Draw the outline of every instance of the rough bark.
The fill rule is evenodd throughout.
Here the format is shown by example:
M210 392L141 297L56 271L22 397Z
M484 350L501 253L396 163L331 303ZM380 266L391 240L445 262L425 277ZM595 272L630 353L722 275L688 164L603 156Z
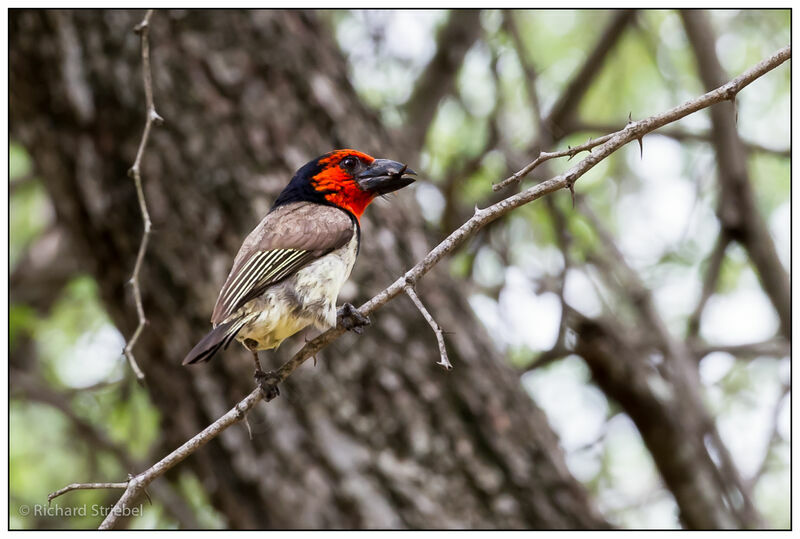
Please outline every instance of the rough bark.
M254 440L236 426L182 464L197 474L212 501L233 528L411 527L416 528L502 527L587 528L606 526L566 467L556 436L472 315L457 283L442 266L426 277L417 290L448 335L455 370L447 374L435 365L438 353L433 333L408 299L397 299L379 313L364 337L346 336L287 380L280 398L250 414ZM162 411L163 450L172 449L206 425L253 388L251 364L245 351L233 348L209 365L186 369L179 360L209 328L208 316L241 239L255 225L297 165L334 147L355 147L379 156L405 158L372 114L358 102L346 78L346 66L325 26L311 12L175 11L157 13L151 22L151 45L156 105L167 123L155 130L141 168L154 229L141 277L144 305L149 323L135 349L153 402ZM136 314L127 283L143 228L135 193L126 171L133 161L143 120L138 40L131 30L143 12L86 10L75 12L14 10L10 17L11 134L31 152L55 205L58 224L66 230L85 270L95 276L111 318L126 336L136 327ZM421 257L430 245L410 192L371 207L362 221L364 243L354 274L341 299L355 302L369 297ZM302 341L298 338L274 355L284 358ZM277 367L280 358L271 356L266 362Z

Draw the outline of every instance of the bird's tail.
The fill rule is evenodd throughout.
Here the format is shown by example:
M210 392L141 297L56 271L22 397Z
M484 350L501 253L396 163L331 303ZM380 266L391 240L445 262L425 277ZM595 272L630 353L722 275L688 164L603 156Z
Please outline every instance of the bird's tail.
M244 321L240 319L230 321L220 324L204 337L187 355L183 360L182 365L187 365L195 363L208 361L222 348L227 348L230 343L236 336L244 325Z

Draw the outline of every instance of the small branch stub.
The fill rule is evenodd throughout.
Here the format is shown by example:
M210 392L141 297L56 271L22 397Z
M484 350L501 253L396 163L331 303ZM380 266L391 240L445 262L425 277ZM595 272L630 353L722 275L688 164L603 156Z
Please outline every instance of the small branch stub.
M449 360L444 340L443 332L438 324L426 308L411 285L406 285L404 289L405 293L409 296L411 300L434 331L438 343L440 355L440 361L436 364L441 366L446 370L452 370L453 367Z

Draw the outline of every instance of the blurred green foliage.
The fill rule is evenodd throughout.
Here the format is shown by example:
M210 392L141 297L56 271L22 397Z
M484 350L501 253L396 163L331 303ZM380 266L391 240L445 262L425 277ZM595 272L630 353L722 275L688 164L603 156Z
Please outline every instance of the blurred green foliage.
M159 412L150 401L146 390L134 382L122 353L123 338L113 326L99 298L97 284L89 275L74 275L63 288L46 313L38 313L30 306L11 302L9 306L9 348L12 355L30 341L36 355L24 357L24 371L41 385L40 391L30 394L12 386L9 414L10 451L9 455L10 527L14 529L45 528L96 528L103 519L99 512L112 506L120 491L85 490L69 493L53 501L50 507L71 510L85 507L85 516L63 517L42 515L49 493L72 482L121 480L134 470L127 470L116 455L123 452L135 461L147 462L155 457L152 452L159 437ZM34 173L35 168L25 148L13 142L9 146L10 166L10 265L12 273L23 255L45 231L53 217L47 193ZM191 474L183 473L177 487L190 502L203 526L210 528L224 528L224 521L215 511ZM132 520L131 528L174 528L178 525L155 499L153 505ZM115 446L117 452L99 446L92 436L99 436Z

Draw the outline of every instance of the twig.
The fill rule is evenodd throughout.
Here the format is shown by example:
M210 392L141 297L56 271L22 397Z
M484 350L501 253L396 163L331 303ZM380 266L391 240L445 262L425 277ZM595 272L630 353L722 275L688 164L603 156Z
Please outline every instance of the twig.
M411 285L406 285L404 290L425 319L434 331L438 343L440 355L440 360L437 364L450 371L453 367L448 358L443 333L441 328L426 308Z
M525 373L540 369L550 364L567 356L572 353L563 343L563 337L559 336L557 339L555 344L549 349L542 352L535 357L529 364L525 365L520 369L519 373ZM565 321L565 314L562 313L562 322Z
M483 209L476 208L474 215L429 252L423 259L390 285L359 308L360 314L368 316L393 299L422 277L447 255L482 228L517 208L558 190L567 188L585 173L622 146L660 127L718 102L733 98L741 89L781 64L791 56L791 47L786 47L726 84L667 112L629 124L626 128L614 134L594 152L568 171L531 187ZM230 426L242 420L247 412L265 397L262 388L258 387L225 414L150 468L129 480L124 493L99 528L112 529L122 513L148 484L182 461ZM282 383L304 362L347 331L341 327L334 327L308 342L274 373L272 379L276 385Z
M527 58L523 41L515 17L510 16L513 12L507 11L503 11L503 27L509 35L513 44L516 55L524 73L523 84L527 92L533 111L533 120L537 127L537 131L540 138L544 135L551 139L552 134L545 123L544 117L536 86L538 75L532 64Z
M695 309L688 319L688 338L696 337L699 333L701 317L708 301L716 289L720 274L720 272L727 248L731 240L730 236L723 228L720 232L713 250L708 259L708 265L700 297Z
M756 471L751 478L747 480L747 486L751 493L760 479L767 471L770 455L774 446L781 438L779 430L779 418L784 398L788 395L791 390L790 384L785 384L782 388L773 408L771 416L772 426L771 431L763 457Z
M691 347L695 357L699 360L714 352L721 352L728 353L741 360L763 356L774 357L782 357L789 356L791 352L790 343L780 335L767 340L737 345L720 345L693 343Z
M132 287L138 319L138 326L124 348L124 353L130 364L139 382L143 382L145 377L133 354L133 349L141 334L147 322L143 307L139 282L139 275L147 248L151 231L151 222L145 199L140 172L140 166L146 145L148 141L152 125L160 125L163 121L154 108L149 50L149 22L154 10L147 11L142 22L136 26L135 31L140 35L141 43L142 69L146 103L146 123L133 166L128 170L128 176L134 180L137 196L144 225L143 235L137 255L132 275L129 281Z
M68 492L76 490L101 489L124 489L128 487L128 482L106 482L104 483L72 483L48 495L48 503L54 499Z
M591 139L587 142L581 145L574 147L570 147L566 150L554 152L546 152L542 151L536 159L517 172L497 184L492 185L493 191L499 191L510 185L518 182L542 163L552 159L568 156L570 159L582 151L591 151L591 149L608 141L615 135L625 130L616 133L608 134L596 139Z

